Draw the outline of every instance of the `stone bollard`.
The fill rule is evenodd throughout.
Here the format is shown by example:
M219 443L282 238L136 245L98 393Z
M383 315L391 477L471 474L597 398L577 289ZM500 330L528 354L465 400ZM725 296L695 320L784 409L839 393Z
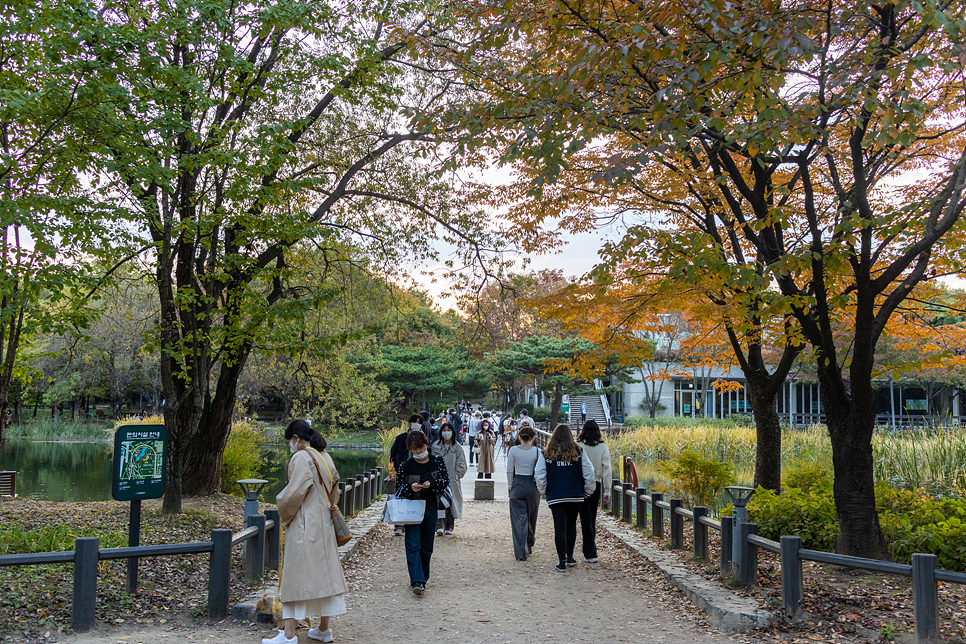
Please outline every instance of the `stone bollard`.
M476 479L474 487L474 500L494 500L494 481L491 479Z

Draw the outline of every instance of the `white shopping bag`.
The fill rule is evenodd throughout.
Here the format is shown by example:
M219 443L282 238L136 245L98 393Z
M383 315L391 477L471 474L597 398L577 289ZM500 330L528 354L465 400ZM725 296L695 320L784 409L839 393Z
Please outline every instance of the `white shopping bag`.
M393 497L387 500L384 521L397 525L419 524L423 521L426 509L426 500L415 500Z

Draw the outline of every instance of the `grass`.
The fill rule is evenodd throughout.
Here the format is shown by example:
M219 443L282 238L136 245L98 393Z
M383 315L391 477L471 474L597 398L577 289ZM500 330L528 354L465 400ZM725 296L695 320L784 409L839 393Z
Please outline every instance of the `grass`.
M42 419L38 418L25 423L14 425L8 428L6 435L12 438L22 438L39 441L60 440L104 441L112 439L113 433L108 431L104 424L93 422L78 422L46 418Z
M619 472L619 456L630 456L635 460L640 480L652 483L664 481L656 467L658 462L672 459L687 449L733 464L738 483L750 484L753 478L756 442L754 426L740 425L728 420L675 418L661 419L608 439L609 448L615 454L614 467ZM966 433L962 430L929 430L917 429L898 432L876 432L873 437L873 448L876 480L899 489L921 490L933 496L948 498L966 498ZM782 435L782 466L784 472L794 465L809 464L832 469L831 446L826 427L817 425L803 429L784 429Z
M0 528L0 554L32 553L66 551L74 549L76 539L80 537L97 537L101 540L99 547L104 548L121 547L127 545L127 535L121 530L97 530L90 528L76 528L62 522L40 525L29 531L16 522Z

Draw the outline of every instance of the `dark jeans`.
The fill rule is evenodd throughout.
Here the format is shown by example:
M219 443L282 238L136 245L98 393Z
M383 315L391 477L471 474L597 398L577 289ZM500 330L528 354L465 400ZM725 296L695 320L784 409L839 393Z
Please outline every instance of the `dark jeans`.
M475 439L476 437L472 435L468 435L469 453L469 463L471 466L474 462L474 458L478 455L473 451L475 446ZM478 457L476 460L478 461Z
M582 537L582 549L584 557L588 559L597 558L598 556L596 545L596 520L601 494L601 482L597 482L595 492L585 499L581 505L580 514Z
M415 583L425 583L430 577L430 560L433 553L437 515L435 508L428 505L423 521L419 524L405 525L405 542L407 563L411 585Z
M576 540L576 525L582 502L562 502L550 505L554 527L554 539L558 560L562 562L572 559Z
M445 508L445 517L438 518L436 526L437 530L446 530L453 531L455 526L455 520L452 514L451 508Z

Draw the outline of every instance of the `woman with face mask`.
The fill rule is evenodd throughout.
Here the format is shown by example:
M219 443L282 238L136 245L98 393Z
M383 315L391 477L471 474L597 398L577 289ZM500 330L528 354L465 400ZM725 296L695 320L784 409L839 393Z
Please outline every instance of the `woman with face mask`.
M452 498L452 505L445 510L445 517L441 507L436 531L437 535L451 535L455 526L455 519L461 518L463 500L460 482L468 468L465 454L462 447L458 442L455 430L452 424L447 421L441 424L441 439L433 445L433 453L444 460L450 479L449 479Z
M475 444L479 450L478 455L478 479L491 479L492 475L495 470L495 449L496 435L489 419L483 419L480 424L475 441Z
M332 643L333 638L329 623L330 616L346 613L345 594L346 588L330 511L330 490L332 500L338 503L339 491L338 486L339 476L331 457L324 452L325 441L305 420L295 420L287 427L284 434L292 455L287 467L287 485L277 496L277 506L284 533L284 545L279 596L282 603L282 628L275 637L263 639L261 644L297 644L296 627L298 621L321 616L321 625L308 631L309 639Z
M405 525L405 539L407 563L412 593L422 595L426 589L426 583L430 576L430 562L433 551L436 525L438 517L438 495L444 490L450 481L444 460L430 453L429 440L421 430L412 430L407 437L407 446L413 457L405 461L399 469L396 476L396 495L401 498L426 500L422 523Z
M403 463L410 458L410 452L407 446L407 440L410 432L422 430L422 417L418 414L412 414L402 428L401 433L396 436L390 450L390 460L394 471L398 474ZM404 533L403 525L395 526L395 536L402 536Z

